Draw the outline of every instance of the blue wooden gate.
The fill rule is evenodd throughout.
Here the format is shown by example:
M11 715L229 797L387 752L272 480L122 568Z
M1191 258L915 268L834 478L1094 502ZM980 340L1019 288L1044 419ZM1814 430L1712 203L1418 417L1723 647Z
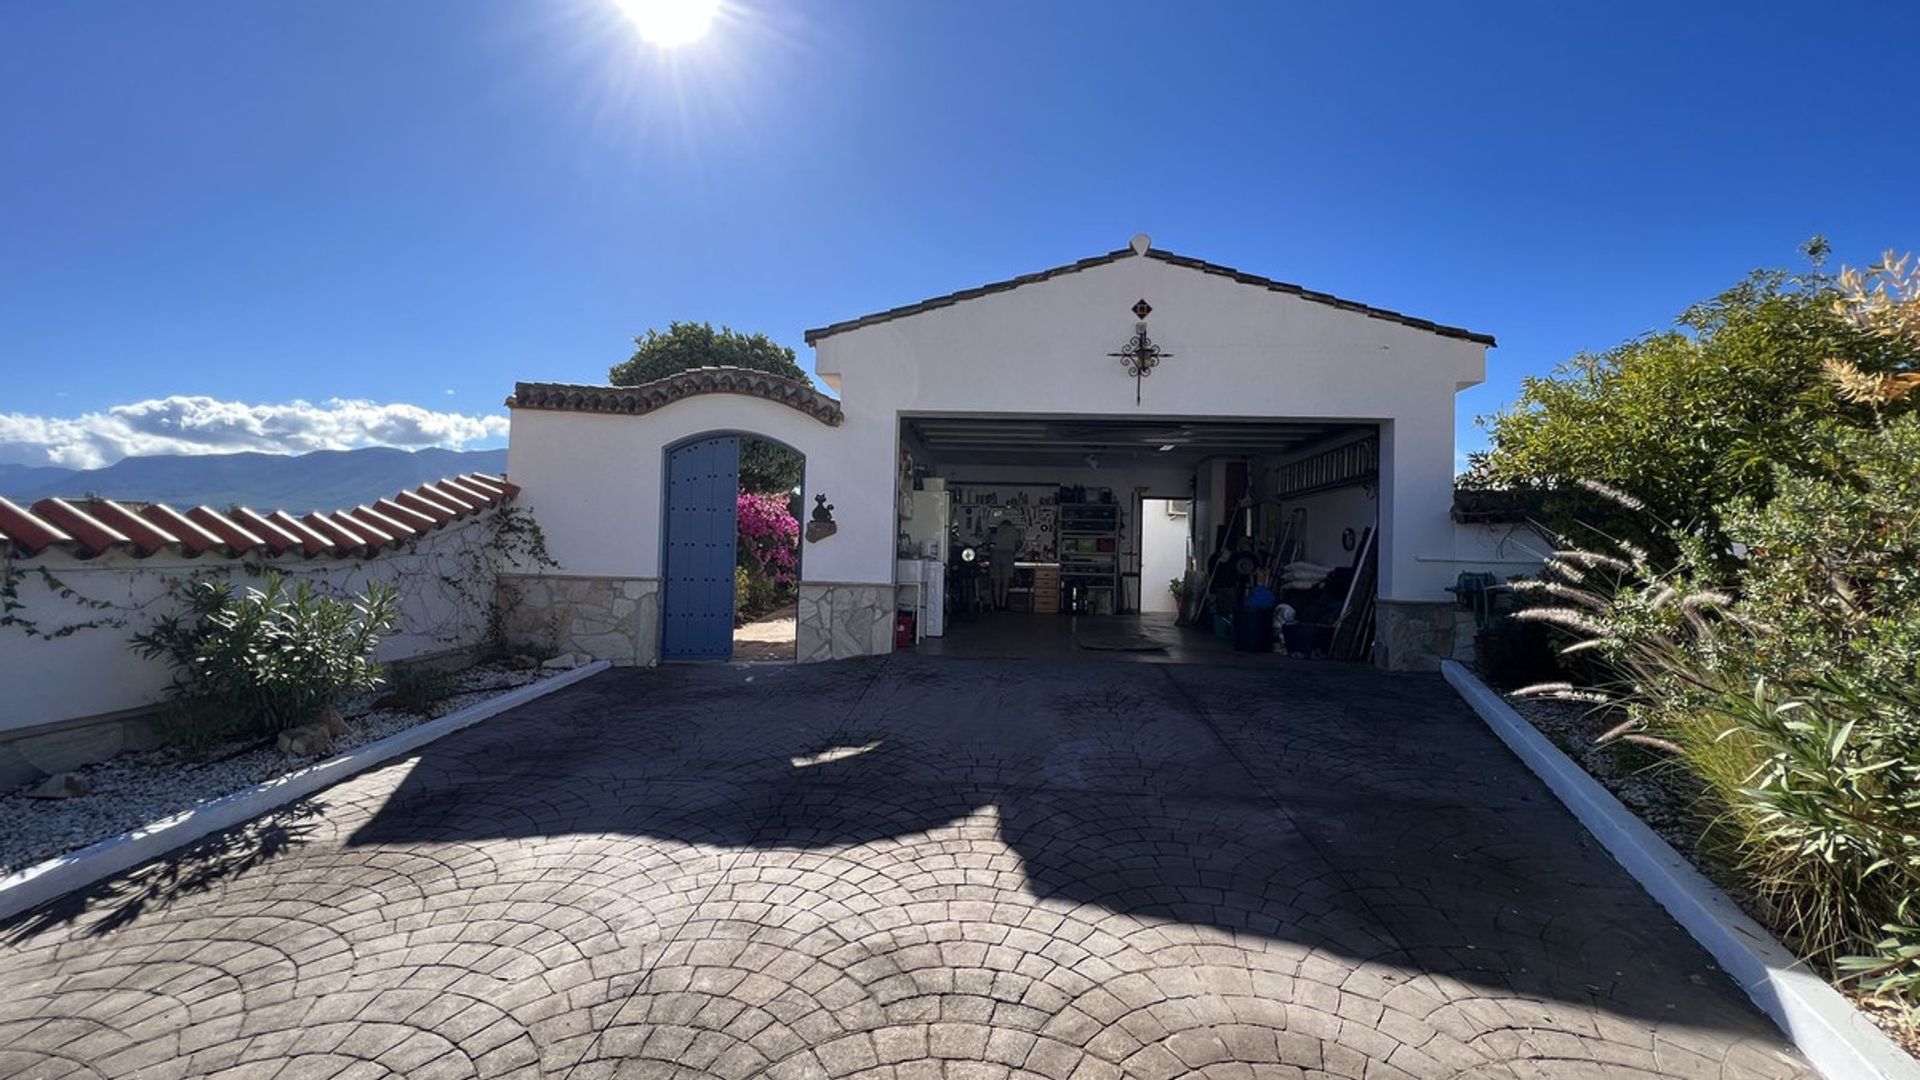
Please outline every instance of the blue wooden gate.
M662 644L663 660L730 660L734 621L739 439L731 435L689 442L670 453L668 462Z

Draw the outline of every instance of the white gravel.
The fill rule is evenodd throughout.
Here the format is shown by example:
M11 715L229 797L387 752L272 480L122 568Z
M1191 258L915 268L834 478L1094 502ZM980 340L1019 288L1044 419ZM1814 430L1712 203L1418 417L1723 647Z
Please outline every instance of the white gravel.
M171 748L132 752L76 770L91 785L89 795L63 800L33 799L18 791L0 795L0 875L4 875L324 760L292 758L268 744L233 753L254 739L211 750L205 760L194 760ZM349 734L333 740L336 753L369 743L554 673L484 665L457 674L458 693L436 704L427 716L387 709L368 711L385 690L352 696L342 702L340 710L348 722Z
M1702 791L1699 781L1654 751L1628 743L1596 744L1597 737L1619 722L1620 716L1597 710L1592 705L1538 698L1507 697L1507 701L1518 713L1611 792L1673 847L1699 862L1703 859L1696 849L1705 824L1694 809Z

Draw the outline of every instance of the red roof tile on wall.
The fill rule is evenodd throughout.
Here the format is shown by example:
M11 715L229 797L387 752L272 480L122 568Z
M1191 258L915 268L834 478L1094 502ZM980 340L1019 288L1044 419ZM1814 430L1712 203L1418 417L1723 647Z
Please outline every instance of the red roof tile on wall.
M402 505L412 508L433 520L436 524L443 524L459 516L459 510L444 503L431 500L413 491L401 491L394 496L394 501Z
M44 498L27 510L0 496L0 550L28 558L54 547L85 558L116 550L142 557L171 549L192 557L212 552L232 558L251 553L272 557L373 555L477 512L502 505L516 496L520 489L502 477L471 474L445 479L352 508L328 513L314 512L298 518L283 509L264 514L241 506L224 513L202 505L183 512L161 503L126 504L107 499L75 500Z
M42 520L51 523L64 531L83 547L90 550L103 550L108 547L133 543L129 537L86 513L65 500L57 498L47 498L33 504L32 512Z
M223 516L205 505L200 505L186 512L186 516L220 539L234 556L243 555L252 550L266 546L263 540L231 519Z
M275 510L267 519L301 541L303 553L308 556L313 556L331 552L333 542L283 510Z
M15 547L27 554L34 554L52 545L73 543L73 538L51 523L37 516L0 496L0 530Z
M95 499L90 502L89 510L92 515L128 536L136 554L143 556L150 555L171 544L179 545L182 539L161 525L143 517L113 500Z
M310 529L328 540L332 553L345 555L367 547L367 540L356 532L344 529L326 515L316 511L307 513L302 520Z
M220 538L203 527L167 505L156 503L144 506L140 511L141 515L177 536L185 554L196 556L221 546L222 542Z
M301 545L299 538L253 510L243 507L236 507L231 513L232 517L251 533L261 538L270 553L276 556Z

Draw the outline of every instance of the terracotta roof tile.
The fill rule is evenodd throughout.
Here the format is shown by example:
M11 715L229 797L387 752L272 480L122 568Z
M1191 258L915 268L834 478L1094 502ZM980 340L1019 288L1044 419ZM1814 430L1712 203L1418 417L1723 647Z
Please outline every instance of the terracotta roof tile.
M170 545L181 545L181 540L177 535L160 524L143 517L127 507L109 499L93 499L88 506L88 511L96 518L126 535L139 556L151 555Z
M334 511L323 516L337 528L349 536L357 538L359 542L371 554L377 553L381 548L388 545L392 539L380 530L354 517L350 511Z
M433 517L403 505L391 498L381 498L372 505L374 509L385 517L401 522L411 527L418 534L438 526L439 522Z
M130 537L60 498L44 498L33 505L32 512L39 518L55 525L74 539L81 554L88 556L97 555L118 545L132 545Z
M732 367L705 367L686 370L651 382L629 386L603 386L529 382L516 382L515 393L506 400L508 408L588 412L636 416L646 414L692 396L707 394L732 394L758 397L796 409L828 425L837 427L845 418L839 401L820 392L809 382L752 369Z
M224 545L222 539L211 531L165 504L156 503L143 506L139 511L141 516L176 536L186 554L196 556Z
M275 510L268 518L271 522L300 539L303 552L310 557L333 552L334 542L284 510Z
M478 506L486 506L498 496L475 484L464 477L453 477L440 481L440 486L443 490L451 489L466 497Z
M382 533L392 540L397 541L409 539L417 535L421 531L377 511L365 505L360 505L343 513L351 514L355 519Z
M450 486L447 479L430 484L423 484L417 489L421 494L447 504L455 508L459 516L463 516L468 512L479 509L482 504L475 496Z
M327 515L314 511L307 514L300 520L313 531L327 538L335 554L344 554L368 547L367 539L356 532L347 530L336 523Z
M44 520L0 496L0 532L21 551L28 555L36 554L49 546L73 543L73 538L52 523Z
M395 502L411 508L429 517L438 524L443 524L459 516L459 510L443 502L434 500L412 491L403 491L396 494L393 498Z
M1496 340L1490 335L1446 325L1349 300L1197 259L1150 247L1143 256L1173 265L1227 278L1241 284L1293 295L1308 301L1325 304L1373 318L1395 322L1443 336L1494 346ZM1115 262L1137 255L1130 247L1072 263L866 315L805 331L804 339L809 346L832 335L909 316Z
M346 510L329 513L313 512L300 519L282 509L265 514L241 507L224 514L202 505L182 512L162 503L120 503L109 499L73 500L47 498L26 509L0 497L0 543L30 557L54 546L66 547L85 558L120 549L145 557L171 546L192 557L215 551L234 557L258 550L277 557L297 549L307 556L338 555L364 551L369 554L487 508L497 507L518 495L520 488L501 477L473 473L428 484Z
M281 527L255 511L244 507L236 507L231 513L232 518L239 524L262 539L271 554L279 555L302 545L302 539Z
M459 478L470 487L474 487L497 497L505 494L504 484L496 478L484 474L474 473L464 474Z
M265 542L262 538L232 519L221 514L202 504L187 511L187 517L218 537L227 547L230 553L235 556L243 555L256 548L265 547Z

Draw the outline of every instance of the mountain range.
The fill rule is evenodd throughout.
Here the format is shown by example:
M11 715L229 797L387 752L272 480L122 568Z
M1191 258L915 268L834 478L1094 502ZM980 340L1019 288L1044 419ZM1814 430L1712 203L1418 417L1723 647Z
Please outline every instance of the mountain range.
M320 451L299 455L278 455L252 452L214 455L158 455L127 458L100 469L78 470L57 467L0 464L0 495L22 504L49 496L106 498L223 507L236 504L264 510L281 509L297 512L338 509L368 502L421 483L464 473L502 474L506 465L506 449L459 451L432 448L415 451L386 448L367 448L343 451Z

